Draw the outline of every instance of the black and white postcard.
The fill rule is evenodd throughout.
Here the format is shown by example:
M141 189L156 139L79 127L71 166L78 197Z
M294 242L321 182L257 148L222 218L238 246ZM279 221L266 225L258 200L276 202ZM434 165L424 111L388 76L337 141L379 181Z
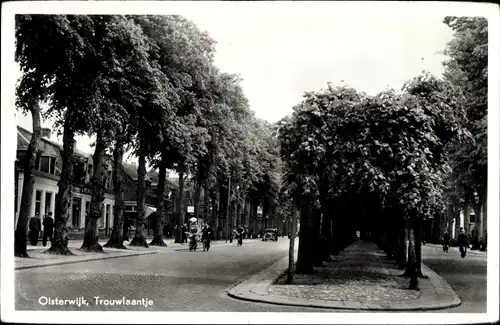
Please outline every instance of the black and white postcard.
M15 1L2 3L2 114L1 321L35 323L239 323L244 324L345 323L463 324L498 322L499 174L499 8L496 4L455 2L259 1Z

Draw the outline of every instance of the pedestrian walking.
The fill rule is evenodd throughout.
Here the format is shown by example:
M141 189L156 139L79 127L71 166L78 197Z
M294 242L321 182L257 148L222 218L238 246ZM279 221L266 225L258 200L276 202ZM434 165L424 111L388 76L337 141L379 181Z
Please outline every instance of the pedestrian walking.
M38 212L36 215L30 219L29 223L30 239L30 243L32 246L36 246L38 242L39 233L41 229L41 220Z
M47 243L47 239L49 239L52 244L53 231L54 229L54 221L52 217L52 212L49 212L48 216L45 217L43 221L43 228L44 226L43 235L43 246L45 247Z
M187 225L185 222L184 225L182 227L182 243L187 243Z
M459 247L459 248L461 255L462 258L465 258L468 245L467 238L467 237L464 232L463 228L460 228L460 231L457 240Z
M445 232L443 236L443 251L446 253L448 253L448 250L450 242L450 236L448 232L449 231L445 231Z
M124 218L123 235L123 240L125 241L129 241L130 243L129 235L130 237L131 220L128 218Z

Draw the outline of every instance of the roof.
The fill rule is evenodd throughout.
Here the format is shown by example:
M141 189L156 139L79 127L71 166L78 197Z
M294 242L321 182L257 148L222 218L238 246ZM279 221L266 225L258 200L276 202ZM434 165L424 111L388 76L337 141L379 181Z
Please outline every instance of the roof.
M17 126L18 132L18 150L27 150L30 141L32 136L32 132L29 131L20 126ZM50 139L41 136L41 140L51 145L56 147L60 150L62 151L63 149L63 145ZM91 157L91 154L87 153L81 151L76 148L74 148L74 154L81 157L87 158Z
M138 178L137 165L132 164L124 162L123 163L123 167L124 173L134 180L137 180ZM146 172L145 179L145 180L150 181L152 181Z
M17 146L18 150L27 150L28 148L31 136L26 133L27 131L19 127L18 126L17 139Z
M147 175L153 183L152 185L157 186L159 179L159 174L156 170L152 169L148 172L147 171ZM177 185L172 182L166 177L165 182L165 184L168 188L173 189L177 189L178 187Z

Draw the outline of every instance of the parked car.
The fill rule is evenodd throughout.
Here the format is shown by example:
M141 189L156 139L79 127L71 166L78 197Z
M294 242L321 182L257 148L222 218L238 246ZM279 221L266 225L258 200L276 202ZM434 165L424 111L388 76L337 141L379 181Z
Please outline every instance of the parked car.
M278 239L278 229L276 228L267 228L269 229L265 229L263 233L264 233L262 237L262 241L269 241L267 240L277 241Z

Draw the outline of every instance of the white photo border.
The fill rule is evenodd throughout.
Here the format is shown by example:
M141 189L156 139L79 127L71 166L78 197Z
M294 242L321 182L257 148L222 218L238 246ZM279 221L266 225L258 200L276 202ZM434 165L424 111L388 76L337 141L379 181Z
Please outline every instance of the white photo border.
M20 1L2 3L2 76L1 155L2 159L1 208L1 266L1 316L3 321L32 323L163 323L167 320L172 323L263 323L286 324L311 323L323 324L332 323L420 324L429 323L478 323L498 321L499 303L499 219L499 171L499 70L500 39L498 6L494 4L451 2L344 2L340 1L268 2L165 1ZM357 19L365 15L405 15L425 17L430 15L445 16L481 16L488 19L489 36L488 137L488 194L490 198L488 206L489 221L487 275L487 313L461 314L443 312L423 313L232 313L208 312L104 312L14 311L14 291L13 224L14 207L12 203L14 195L13 166L16 156L16 128L14 104L15 80L10 80L14 59L14 14L178 14L198 12L221 15L257 7L260 15L274 15L279 22L279 16L287 14L314 15L327 13L331 10L341 10Z

